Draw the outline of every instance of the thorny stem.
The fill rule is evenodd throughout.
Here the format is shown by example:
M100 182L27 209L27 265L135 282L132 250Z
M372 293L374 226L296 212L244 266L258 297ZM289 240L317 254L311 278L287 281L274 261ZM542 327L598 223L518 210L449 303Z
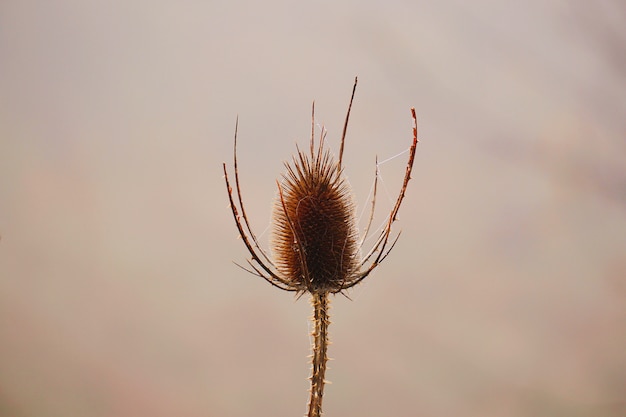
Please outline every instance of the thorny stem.
M322 413L322 403L327 359L328 335L328 327L330 323L328 313L329 307L328 292L312 293L311 303L314 309L313 321L314 321L313 339L312 368L310 398L308 408L308 417L320 417Z

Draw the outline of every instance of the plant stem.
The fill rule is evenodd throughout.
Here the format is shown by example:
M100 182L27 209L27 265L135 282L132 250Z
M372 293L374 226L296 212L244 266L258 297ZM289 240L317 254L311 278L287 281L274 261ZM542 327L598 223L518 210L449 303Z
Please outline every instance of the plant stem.
M312 368L310 396L308 407L308 417L320 417L322 412L322 403L325 380L324 381L327 360L328 334L328 327L330 323L328 313L329 307L328 292L321 292L319 293L313 293L311 301L314 309L313 321L314 321L313 339Z

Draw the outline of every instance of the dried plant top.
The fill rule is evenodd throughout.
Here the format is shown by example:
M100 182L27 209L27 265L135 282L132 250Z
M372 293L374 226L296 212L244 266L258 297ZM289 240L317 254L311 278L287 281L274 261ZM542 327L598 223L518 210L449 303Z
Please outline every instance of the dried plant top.
M236 150L238 122L235 129L234 152L234 167L237 204L234 198L225 163L223 169L231 209L240 235L251 256L248 262L251 269L242 266L246 271L263 278L275 287L301 295L306 292L310 293L313 307L313 335L311 385L307 417L321 417L327 359L329 315L329 294L341 292L357 284L371 273L388 255L397 241L397 237L390 241L391 228L404 197L411 174L417 143L417 126L415 110L411 109L413 120L413 139L402 187L383 229L368 253L361 258L361 247L367 236L374 216L378 175L376 170L370 216L362 237L359 241L354 201L350 187L343 174L342 160L348 123L357 83L355 79L341 140L338 161L324 147L326 131L322 128L316 150L314 136L315 119L313 105L310 147L308 153L299 150L290 163L285 163L286 169L281 182L277 181L278 195L273 208L271 249L273 260L259 245L258 240L250 225L243 203L238 171Z
M399 235L390 241L391 227L396 218L410 179L418 140L415 110L411 109L413 120L413 139L402 187L383 229L370 250L361 258L361 246L368 234L375 210L377 182L376 175L370 215L363 236L359 241L354 201L350 187L343 174L342 159L349 117L357 83L356 78L345 120L338 161L324 148L325 132L322 128L316 150L314 136L314 111L313 107L310 149L306 152L300 150L287 165L281 182L277 181L278 197L274 204L272 220L271 258L259 245L258 240L251 227L243 204L238 172L236 151L237 126L235 130L234 164L237 204L234 198L225 163L223 167L230 204L237 228L252 258L248 260L249 268L241 267L249 272L263 278L273 285L287 291L317 293L337 293L352 287L369 275L386 257L393 247Z

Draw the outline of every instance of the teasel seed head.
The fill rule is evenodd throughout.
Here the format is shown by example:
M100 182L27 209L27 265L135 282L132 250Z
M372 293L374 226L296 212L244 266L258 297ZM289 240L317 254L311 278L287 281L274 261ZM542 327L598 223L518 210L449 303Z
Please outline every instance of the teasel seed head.
M356 207L350 186L339 164L324 146L324 130L316 153L312 142L310 154L298 150L291 163L285 163L286 171L282 177L282 182L278 184L278 193L273 209L271 246L275 264L281 275L302 292L318 293L327 292L339 292L349 277L358 269L359 255L358 232L356 216Z

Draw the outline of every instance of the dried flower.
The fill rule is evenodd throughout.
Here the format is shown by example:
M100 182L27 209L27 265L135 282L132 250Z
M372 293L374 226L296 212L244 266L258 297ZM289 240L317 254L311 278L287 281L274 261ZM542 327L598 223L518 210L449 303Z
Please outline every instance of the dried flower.
M357 84L356 78L343 129L338 161L324 147L326 131L322 129L316 151L314 140L314 106L312 113L312 127L309 153L299 150L290 164L286 163L286 170L282 182L277 182L278 194L273 210L272 223L271 258L259 245L258 240L251 227L243 204L238 172L236 152L237 126L235 130L234 161L235 183L237 194L237 205L234 199L225 163L223 169L230 204L237 228L251 256L248 262L251 269L242 266L246 271L263 278L276 287L299 294L311 293L314 310L313 351L311 384L308 417L321 416L321 411L328 342L327 329L330 322L328 316L328 294L341 292L350 288L362 281L384 260L396 243L398 236L390 242L391 227L396 218L410 179L418 140L415 110L411 109L413 120L413 141L409 151L409 158L402 187L385 225L370 251L361 258L361 246L368 234L375 210L377 182L376 175L370 215L363 237L359 241L354 199L343 172L342 159L349 117Z

